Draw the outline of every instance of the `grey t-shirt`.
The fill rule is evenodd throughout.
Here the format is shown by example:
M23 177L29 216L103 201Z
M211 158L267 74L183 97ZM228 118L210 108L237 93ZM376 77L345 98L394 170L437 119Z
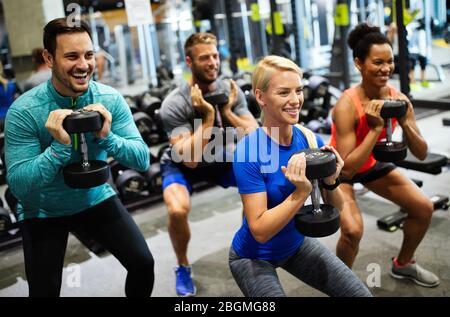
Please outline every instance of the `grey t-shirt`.
M50 79L52 75L52 73L50 69L48 70L35 72L27 79L24 85L24 92L29 90Z
M193 109L189 83L183 81L180 86L171 92L164 100L160 110L160 114L165 130L170 137L175 128L185 128L192 132L194 131L194 119L200 117L195 114ZM245 96L241 89L238 87L237 101L235 106L233 108L233 112L238 116L247 114L251 114L247 106ZM228 81L220 80L216 80L216 91L222 91L228 94L230 93L230 85Z

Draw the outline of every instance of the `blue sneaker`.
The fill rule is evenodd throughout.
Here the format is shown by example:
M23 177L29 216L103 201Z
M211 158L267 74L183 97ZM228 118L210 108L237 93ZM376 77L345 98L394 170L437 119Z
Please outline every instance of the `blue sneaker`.
M195 296L196 292L196 289L193 283L191 275L192 274L192 270L190 266L184 266L180 265L174 269L176 276L176 291L179 296L188 297Z

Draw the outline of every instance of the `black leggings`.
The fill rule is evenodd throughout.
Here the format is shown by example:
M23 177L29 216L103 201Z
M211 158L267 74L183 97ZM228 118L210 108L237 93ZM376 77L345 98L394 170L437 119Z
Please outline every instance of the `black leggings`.
M69 231L74 230L83 230L91 237L100 243L119 260L128 272L125 287L125 296L149 297L152 291L154 280L154 260L143 236L138 227L118 198L114 196L93 207L72 216L53 218L34 218L21 222L26 274L28 282L30 297L59 297L61 285L63 266Z

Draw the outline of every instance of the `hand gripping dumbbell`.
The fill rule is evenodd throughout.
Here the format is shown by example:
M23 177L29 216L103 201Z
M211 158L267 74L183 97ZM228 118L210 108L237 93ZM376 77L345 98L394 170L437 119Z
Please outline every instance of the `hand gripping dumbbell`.
M300 153L304 152L306 160L306 177L311 181L312 185L311 199L312 205L302 206L295 216L295 226L299 232L306 236L313 237L322 237L330 235L336 232L340 226L340 218L338 209L328 204L320 204L320 197L319 180L334 174L336 171L336 156L331 151L323 151L319 149L306 149L299 152Z
M406 157L407 153L407 147L405 143L401 142L396 142L392 141L392 134L393 132L391 118L399 118L405 116L407 111L407 105L406 101L402 100L388 100L385 101L381 110L380 115L385 121L386 131L386 141L377 142L372 152L375 159L379 161L386 162L394 162L402 160Z
M220 111L221 107L222 107L227 104L229 100L227 94L223 92L211 92L213 93L208 93L203 96L204 100L211 104L215 109L215 121L214 125L220 128L223 128L223 122Z
M104 161L94 160L88 161L88 149L84 133L95 131L102 129L104 118L99 112L81 109L74 112L66 117L63 122L63 127L67 133L76 135L72 138L76 148L78 145L77 139L79 138L79 149L82 160L79 162L69 164L63 168L64 179L66 184L73 188L89 188L98 186L104 184L109 179L109 165Z

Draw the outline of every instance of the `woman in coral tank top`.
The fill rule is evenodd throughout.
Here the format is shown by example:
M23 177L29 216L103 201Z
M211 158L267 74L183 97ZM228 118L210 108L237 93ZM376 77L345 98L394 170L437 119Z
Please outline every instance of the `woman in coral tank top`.
M342 183L341 188L347 200L341 213L341 235L337 245L337 255L351 268L358 251L363 232L363 220L354 195L353 184L358 182L364 184L368 189L400 206L408 215L403 228L404 238L398 255L392 259L391 277L402 279L407 278L422 286L433 287L439 284L439 277L419 266L414 260L414 253L425 234L429 225L433 210L432 202L421 192L417 186L390 163L382 163L375 160L372 153L375 143L387 136L383 118L379 115L385 99L402 99L408 102L407 114L397 120L393 119L393 127L400 125L404 138L411 153L418 158L424 160L427 154L427 145L416 124L412 105L407 97L387 83L394 70L394 59L391 45L385 35L381 33L379 28L361 24L354 28L349 35L348 44L353 51L354 64L363 77L359 84L345 91L333 110L333 120L331 144L337 148L345 163L342 173Z

